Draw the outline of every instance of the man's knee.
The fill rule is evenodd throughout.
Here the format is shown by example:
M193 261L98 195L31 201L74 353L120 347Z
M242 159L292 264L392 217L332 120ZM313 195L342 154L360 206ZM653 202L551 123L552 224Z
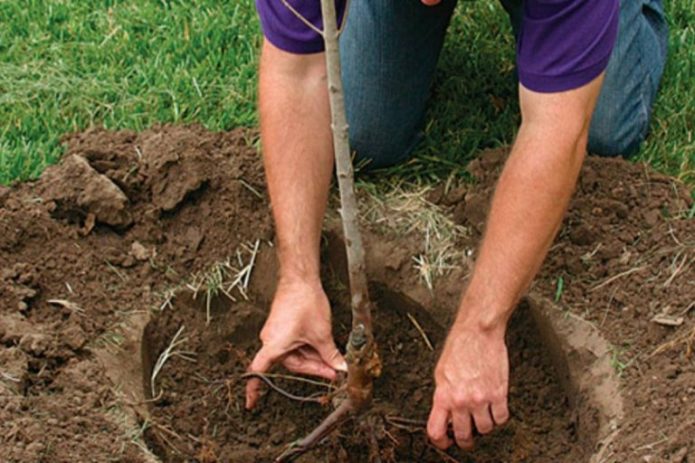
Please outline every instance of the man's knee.
M605 156L630 156L636 153L647 135L649 121L666 58L666 47L668 31L661 0L649 0L637 2L621 2L620 28L614 50L606 72L602 90L594 113L590 130L588 148L589 152Z
M620 156L629 157L637 153L646 136L649 118L645 109L643 114L631 114L631 118L627 120L615 114L595 114L590 128L588 144L588 153L609 157Z
M356 164L367 170L395 165L407 159L412 152L420 137L416 130L405 130L401 127L394 127L388 124L370 122L364 120L350 125L350 145L355 157Z

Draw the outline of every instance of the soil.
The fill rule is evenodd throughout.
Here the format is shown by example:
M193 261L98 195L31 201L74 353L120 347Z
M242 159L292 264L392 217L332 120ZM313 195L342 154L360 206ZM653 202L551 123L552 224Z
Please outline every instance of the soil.
M0 455L8 462L117 461L266 461L324 417L331 406L292 401L267 391L257 412L243 412L241 376L255 347L274 284L273 231L254 131L211 133L199 127L163 126L140 133L95 130L65 137L67 152L60 164L48 169L40 179L0 190ZM380 448L382 461L598 461L695 462L695 309L695 228L692 199L685 186L644 166L619 160L590 158L585 165L567 219L531 292L567 320L582 319L611 345L610 351L577 350L562 357L529 303L523 303L510 325L508 337L511 364L510 425L479 439L474 453L439 454L426 444L420 421L426 419L432 388L431 371L470 263L466 262L437 279L429 292L414 269L411 257L422 251L422 230L403 235L364 223L368 255L368 272L378 303L376 328L386 369L377 384L375 406L368 419L352 422L303 461L369 461L369 449ZM436 188L429 193L437 208L471 231L454 245L474 249L481 236L489 198L506 153L501 149L483 154L468 167L477 182ZM347 322L340 239L329 219L325 245L325 286L333 303L337 344L344 345ZM621 407L607 421L592 381L574 381L576 370L601 357L611 365L604 377L616 377ZM152 394L152 368L181 326L179 350L159 371ZM225 292L218 291L255 255L250 279ZM296 394L326 393L328 387L278 380L279 384ZM420 324L434 346L431 352L408 314Z
M153 419L170 427L180 435L198 437L185 439L174 449L166 433L152 427L147 441L165 461L185 462L191 459L235 462L272 461L289 441L306 434L329 412L329 407L318 404L291 401L278 394L268 392L255 412L244 411L243 403L244 382L241 375L260 345L255 334L261 327L265 314L264 307L246 303L236 304L224 296L214 301L214 325L206 325L206 301L184 293L173 303L173 310L168 310L149 324L145 332L147 357L153 360L164 350L180 327L185 327L186 343L195 353L195 362L173 358L159 381L159 389L151 408ZM424 308L394 290L375 282L371 288L379 310L374 313L375 327L384 361L384 373L375 384L374 408L365 420L350 422L324 447L299 461L371 462L366 436L373 435L374 445L383 461L447 462L425 441L424 428L431 404L432 371L445 331ZM549 354L540 337L528 306L518 309L508 337L512 375L510 405L514 415L513 423L500 432L479 439L474 453L449 452L458 462L526 461L553 462L566 458L586 462L587 453L577 435L577 418L573 414ZM343 284L325 281L335 313L334 330L338 345L346 344L350 324L349 307ZM277 384L296 395L309 396L316 393L326 396L329 388L298 384L290 380L278 380ZM416 319L435 349L430 351L408 315ZM414 420L419 423L401 423L399 419ZM148 379L153 361L145 369Z

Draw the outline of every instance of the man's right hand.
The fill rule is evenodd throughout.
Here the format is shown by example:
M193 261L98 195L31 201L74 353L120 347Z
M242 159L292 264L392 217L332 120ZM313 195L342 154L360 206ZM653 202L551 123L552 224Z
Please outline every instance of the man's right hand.
M331 312L329 302L319 280L314 282L296 281L289 282L280 279L270 313L260 334L262 345L248 368L248 372L265 373L276 363L280 363L286 368L294 373L312 375L334 380L336 376L336 371L347 371L347 364L338 350L333 339L331 327ZM257 378L250 378L246 385L246 409L253 409L260 394L261 381Z

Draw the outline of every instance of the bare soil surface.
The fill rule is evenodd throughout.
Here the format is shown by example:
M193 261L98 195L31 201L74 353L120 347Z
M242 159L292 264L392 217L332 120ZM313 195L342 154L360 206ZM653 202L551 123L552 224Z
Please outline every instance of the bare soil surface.
M427 444L423 429L431 406L432 369L438 353L430 349L408 315L415 319L435 349L443 343L445 331L423 308L399 293L378 284L372 287L378 308L375 314L375 326L384 362L384 373L375 384L374 408L366 418L348 423L325 446L299 460L305 462L317 461L374 462L372 452L378 452L383 461L439 462L444 461L476 462L521 461L555 462L567 458L586 462L589 451L583 448L577 433L577 420L527 307L520 308L509 333L509 344L512 376L510 406L515 416L512 424L499 432L479 439L476 451L469 453L449 451L453 461ZM161 353L181 326L188 334L185 345L195 351L195 362L173 360L160 379L151 408L153 419L173 429L182 436L195 436L199 439L185 438L173 449L170 436L154 427L147 435L148 442L165 461L183 462L192 459L238 462L271 461L280 454L287 443L311 431L330 410L331 406L290 400L274 392L268 392L256 411L248 412L243 409L244 370L260 345L255 334L264 320L263 306L234 303L224 296L214 302L213 322L206 326L206 301L184 294L173 303L173 310L166 311L147 326L145 334L148 352ZM350 325L348 300L339 290L344 285L326 282L335 312L335 332L338 345L346 345ZM304 385L290 379L276 379L278 385L301 397L328 397L330 386Z
M115 461L130 462L178 461L270 462L281 448L313 427L330 410L330 404L298 403L269 390L256 412L242 410L242 374L255 348L274 285L273 230L254 132L210 133L201 128L164 126L141 133L92 131L66 137L67 153L60 164L49 169L39 180L0 189L0 454L5 462ZM369 276L379 304L375 322L386 370L376 386L375 408L367 420L353 421L303 461L374 462L377 447L382 461L423 462L604 461L695 462L695 227L690 194L682 185L643 166L616 160L590 158L583 170L576 195L555 246L532 290L570 317L586 319L613 346L610 353L583 352L566 361L573 365L608 354L625 407L606 435L598 412L587 405L584 387L570 388L547 339L524 303L511 322L508 339L512 369L510 397L512 420L507 427L479 440L475 452L440 454L427 445L422 429L432 392L431 372L474 253L434 280L433 289L427 289L412 259L423 251L423 229L403 233L366 222ZM480 238L490 195L506 153L492 150L469 166L477 182L431 189L428 201L469 231L453 245L473 251ZM329 231L324 245L325 285L334 306L337 344L344 344L348 321L339 237ZM278 379L278 384L296 394L325 396L331 387ZM178 342L152 382L153 369L178 332ZM417 325L425 332L435 350L429 350Z

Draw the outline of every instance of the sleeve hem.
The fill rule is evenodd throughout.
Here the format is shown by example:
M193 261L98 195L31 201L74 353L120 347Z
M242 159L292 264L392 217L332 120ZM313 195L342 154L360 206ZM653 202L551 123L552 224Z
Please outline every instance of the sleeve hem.
M284 40L274 37L270 34L264 33L264 38L277 48L289 53L298 54L312 54L319 53L324 51L324 46L323 42L295 42Z
M556 93L575 89L586 85L600 75L606 69L612 53L609 54L590 67L572 73L561 75L543 75L525 72L519 68L519 82L526 88L533 91L541 93Z

